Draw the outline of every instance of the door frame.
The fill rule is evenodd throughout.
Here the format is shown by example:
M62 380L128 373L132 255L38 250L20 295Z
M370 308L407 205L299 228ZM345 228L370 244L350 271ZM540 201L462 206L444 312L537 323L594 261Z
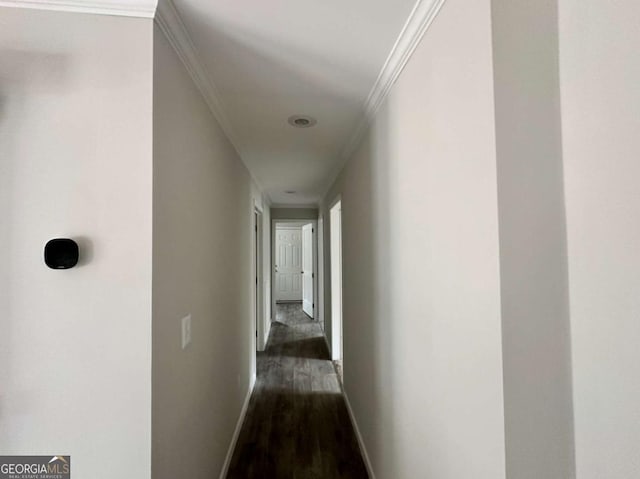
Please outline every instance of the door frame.
M318 273L317 275L318 267L317 253L318 249L317 219L271 219L271 266L271 301L272 321L276 320L275 282L275 248L276 239L275 237L276 225L280 223L291 223L312 224L314 232L313 237L313 241L315 241L315 245L313 257L313 269L314 275L313 280L314 302L314 320L316 320L316 313L318 309Z
M254 311L255 341L254 349L258 351L263 351L266 345L265 337L266 321L264 309L265 304L264 287L264 263L263 259L264 251L263 214L263 210L256 203L254 205L252 241L253 247L253 264L252 268L255 281L255 286L253 290Z
M303 312L313 319L318 319L318 315L319 303L317 295L316 281L317 271L317 247L318 243L317 238L318 233L317 228L317 223L310 222L305 224L301 228L301 238L302 242L301 253L302 259L301 263L302 269L302 304ZM310 242L311 252L311 269L312 279L311 290L312 302L311 315L308 314L305 309L305 270L305 228L307 228L311 226L311 238Z
M324 221L324 215L319 212L319 216L317 226L316 242L317 262L318 267L316 272L317 282L317 302L318 306L317 311L317 319L323 332L325 331L325 305L324 301L325 291L324 278L325 262L325 247L324 232L325 228Z
M272 266L274 273L274 298L276 303L298 302L303 300L302 281L302 275L300 275L300 289L298 295L293 289L293 281L291 284L291 290L278 293L278 282L276 281L279 273L276 270L280 272L286 272L292 274L299 274L302 267L302 223L282 223L277 225L275 232L284 232L291 233L296 232L299 236L297 246L299 250L299 259L300 263L298 267L291 265L287 268L283 269L283 258L278 258L279 254L277 233L275 236L274 253L272 260ZM290 239L295 242L293 238Z
M342 213L342 197L339 193L329 204L328 210L329 222L329 249L329 265L330 305L331 337L330 341L331 345L331 355L333 360L343 361L343 371L344 369L344 341L343 288L344 284L343 277L343 229L344 223ZM333 226L332 211L339 202L340 206L338 246L339 257L337 259L335 256L332 226ZM334 271L334 267L337 263L339 271ZM338 318L334 313L337 308L339 312ZM335 284L336 279L339 284Z

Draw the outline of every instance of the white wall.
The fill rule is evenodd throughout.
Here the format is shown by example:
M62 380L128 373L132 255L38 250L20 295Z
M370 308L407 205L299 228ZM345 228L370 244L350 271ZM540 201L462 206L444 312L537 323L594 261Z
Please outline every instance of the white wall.
M0 450L2 454L71 454L74 478L141 478L150 476L151 394L151 246L152 158L151 119L152 97L152 20L0 8L0 276ZM66 272L48 269L42 260L45 241L60 236L79 239L81 263Z
M318 218L318 212L317 208L271 208L272 219L309 219L314 220Z
M338 193L342 195L344 279L344 384L378 479L429 477L441 479L456 478L498 479L505 477L498 233L490 1L448 0L435 20L376 117L370 131L322 203L326 227L329 205ZM325 254L325 286L329 277L330 254ZM330 312L330 294L326 290L325 311ZM331 229L325 228L325 253Z
M510 479L568 479L575 476L574 472L567 262L562 165L558 63L557 0L492 0L492 17L500 240L500 248L507 475Z
M255 371L255 341L253 240L254 202L262 203L247 171L212 115L178 57L157 26L154 35L154 130L153 366L153 479L182 477L211 478L219 475L244 401ZM191 313L193 341L185 350L181 349L179 319Z
M563 144L567 217L574 393L577 472L578 479L627 479L638 476L640 469L638 450L640 443L640 191L638 183L640 176L640 63L638 59L640 4L632 0L612 2L559 0L560 58Z

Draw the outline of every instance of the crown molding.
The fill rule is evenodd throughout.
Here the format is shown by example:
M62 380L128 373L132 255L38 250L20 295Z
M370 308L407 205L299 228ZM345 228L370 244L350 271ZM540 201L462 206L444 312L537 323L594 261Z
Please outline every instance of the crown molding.
M157 0L137 0L134 2L126 2L115 0L111 1L107 0L100 1L86 0L0 0L0 7L26 8L32 9L81 13L148 18L153 18L156 10Z
M155 20L158 25L182 62L224 132L241 157L241 152L239 145L225 111L218 91L203 63L179 14L171 0L159 0Z
M161 30L177 54L202 96L210 110L246 168L251 178L268 200L272 201L267 192L253 174L246 162L243 151L226 113L219 91L203 63L187 29L182 20L175 6L171 0L159 0L156 11L155 20Z
M363 106L361 116L348 140L339 154L339 160L323 196L326 195L349 159L355 153L377 112L389 94L401 73L446 0L417 0L386 60Z

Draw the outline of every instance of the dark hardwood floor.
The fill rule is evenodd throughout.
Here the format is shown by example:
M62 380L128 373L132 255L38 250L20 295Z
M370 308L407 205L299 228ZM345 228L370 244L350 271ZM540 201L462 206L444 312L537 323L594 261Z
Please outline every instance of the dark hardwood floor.
M335 369L329 355L319 324L304 315L300 303L277 305L276 320L272 325L266 351L257 355L257 380L226 478L296 479L368 478L344 400Z

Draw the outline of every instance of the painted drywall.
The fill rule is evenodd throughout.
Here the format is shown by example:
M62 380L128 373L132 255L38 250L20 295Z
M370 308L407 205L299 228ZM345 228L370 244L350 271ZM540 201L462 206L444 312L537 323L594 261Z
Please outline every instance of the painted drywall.
M151 214L152 192L152 20L18 9L0 8L0 256L0 454L71 454L73 478L150 478L151 402L151 313L152 235ZM80 265L63 272L49 269L43 264L43 248L47 240L58 236L75 238L80 244Z
M241 409L255 373L255 270L253 261L254 207L262 203L246 169L210 112L183 65L161 31L156 27L154 32L153 161L153 343L152 474L154 479L182 477L205 478L217 477L221 471ZM191 314L193 343L181 350L180 318Z
M305 219L316 220L318 217L318 208L271 208L271 219Z
M575 477L574 466L567 261L562 166L558 56L557 1L492 0L493 52L500 239L500 257L507 477L515 479L568 479Z
M447 0L373 122L368 134L323 201L325 252L325 288L330 277L328 207L339 193L342 197L343 240L344 384L377 479L411 479L416 477L497 479L505 477L498 227L490 1ZM325 316L330 312L330 289L325 290Z
M626 479L640 476L638 449L640 443L640 320L640 190L638 186L640 175L640 89L640 65L638 58L640 3L630 0L611 2L559 0L559 28L563 147L567 220L573 365L577 475L579 479Z

